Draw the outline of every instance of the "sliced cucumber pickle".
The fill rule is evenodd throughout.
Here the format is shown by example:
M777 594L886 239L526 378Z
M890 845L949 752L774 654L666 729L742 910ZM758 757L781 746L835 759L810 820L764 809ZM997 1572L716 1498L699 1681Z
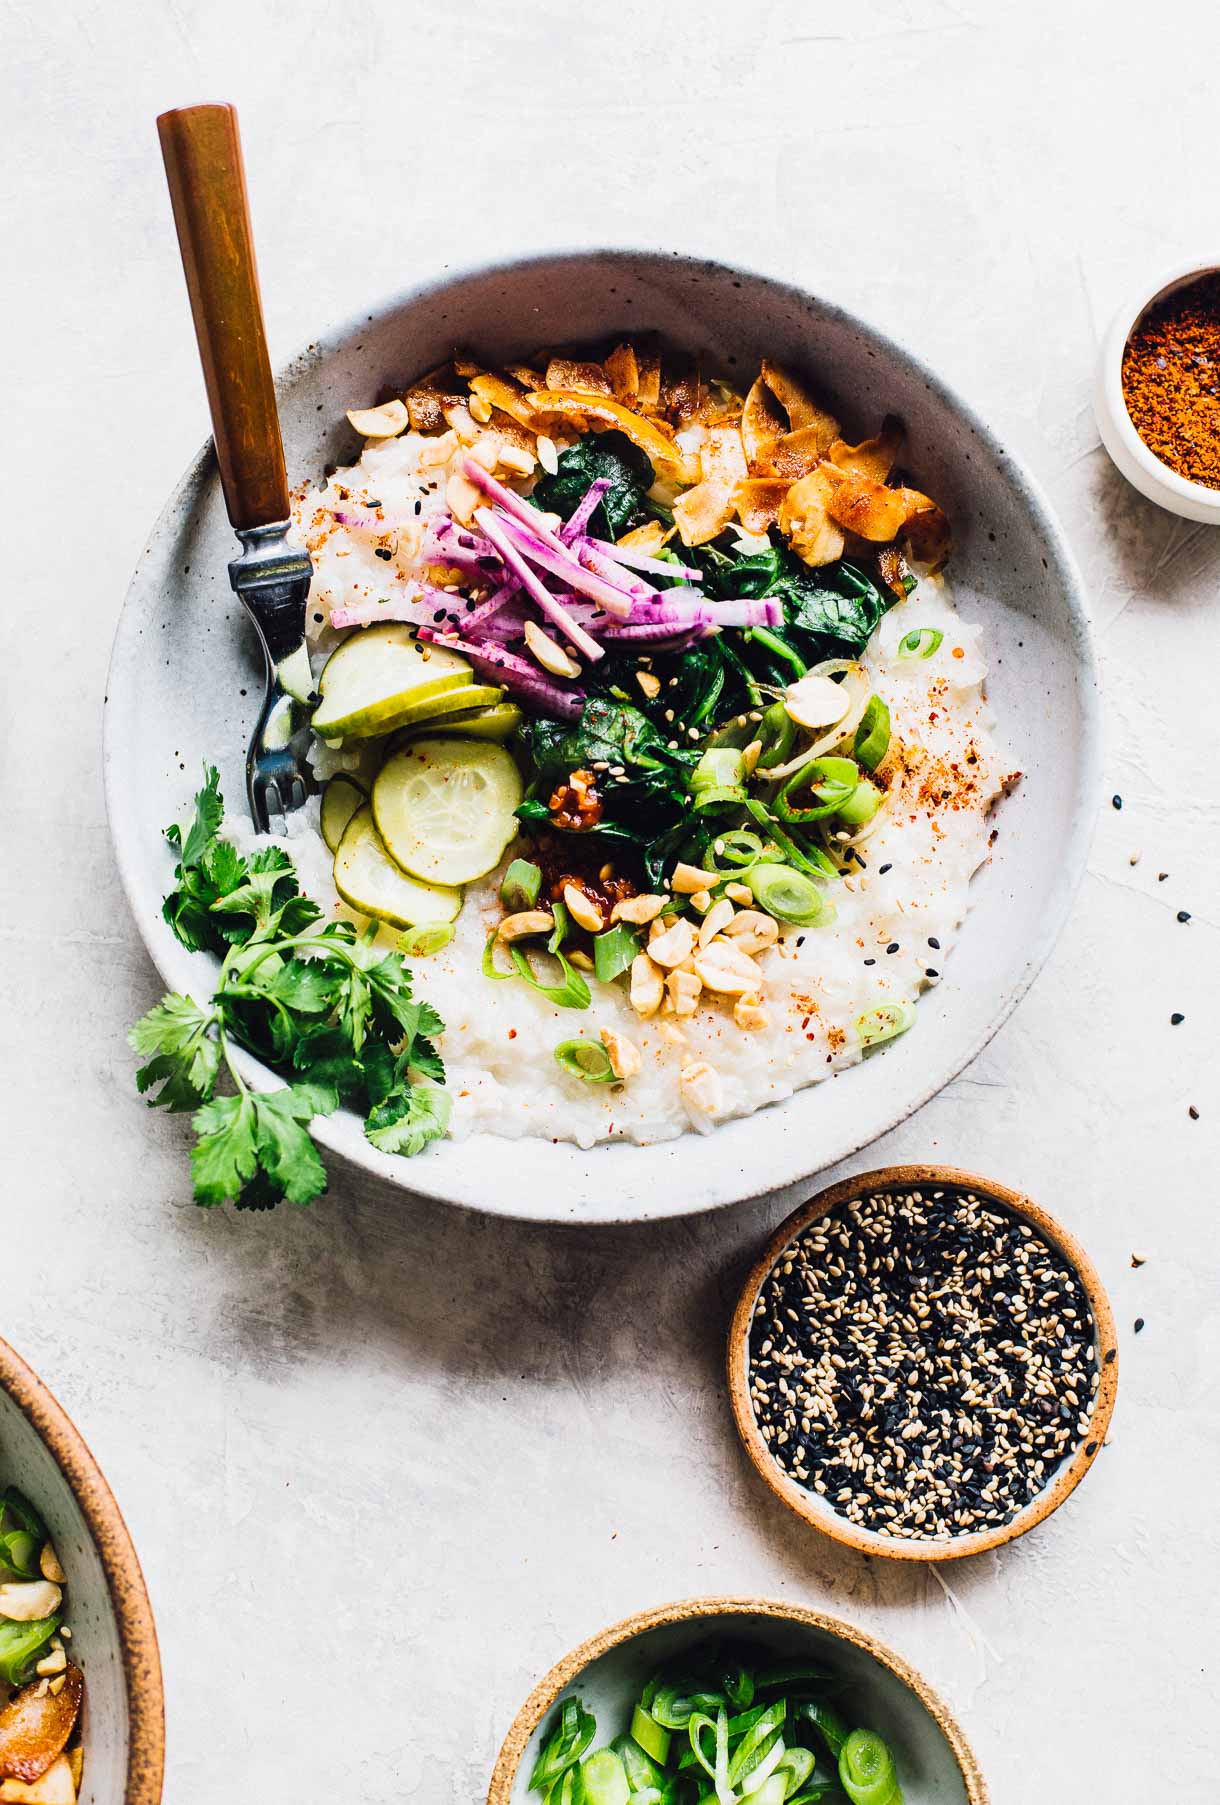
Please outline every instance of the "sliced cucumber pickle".
M418 880L404 872L390 857L377 830L370 805L362 805L348 823L334 857L334 881L337 892L348 905L363 914L401 928L453 921L460 911L462 900L460 890Z
M449 732L453 718L477 714L501 702L504 692L497 686L477 684L472 682L431 699L412 720L396 732L389 746L389 751L395 751L410 738L425 732Z
M468 662L444 646L422 644L411 625L390 622L351 634L332 654L319 678L320 701L313 715L313 730L324 739L366 738L389 732L429 715L439 698L473 684L473 672Z
M494 869L518 828L514 812L524 796L522 782L515 762L503 746L449 735L417 739L388 758L373 786L372 807L376 826L391 857L408 873L427 882L448 885L464 884Z
M327 848L333 853L337 851L344 832L352 817L368 800L368 795L362 785L345 773L338 773L327 782L323 792L320 811L320 829Z
M509 739L521 726L523 719L522 709L514 703L505 701L494 705L446 716L442 724L445 731L464 736L503 742Z

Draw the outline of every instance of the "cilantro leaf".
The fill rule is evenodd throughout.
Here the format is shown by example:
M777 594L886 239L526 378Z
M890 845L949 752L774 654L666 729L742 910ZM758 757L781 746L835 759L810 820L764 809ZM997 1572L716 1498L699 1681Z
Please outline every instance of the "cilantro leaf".
M252 932L265 939L274 927L287 936L297 934L320 916L321 911L311 900L301 895L295 867L281 848L272 846L259 849L252 857L244 873L245 881L217 896L211 907L214 913L250 915L253 920Z
M327 1178L322 1162L308 1131L308 1123L316 1113L329 1114L338 1104L337 1094L315 1085L306 1084L259 1096L256 1100L258 1162L280 1194L289 1202L304 1205L326 1190Z
M193 1126L198 1137L191 1156L191 1163L196 1203L210 1208L238 1197L258 1168L255 1100L252 1094L240 1093L235 1096L216 1097L202 1106L194 1115Z
M424 1036L417 1036L410 1049L408 1062L411 1067L440 1085L445 1081L445 1066L442 1058L432 1041Z
M147 1063L137 1071L136 1082L141 1095L160 1085L159 1094L149 1098L150 1106L163 1106L175 1112L194 1108L212 1094L218 1072L221 1054L220 1040L209 1032L217 1018L214 1010L201 1008L190 996L168 995L129 1030L129 1042L137 1053L148 1056Z
M394 1094L370 1113L365 1126L366 1137L382 1152L415 1155L429 1142L444 1135L448 1128L452 1105L448 1093L426 1085L414 1085Z
M178 827L167 831L167 835L180 850L180 864L185 871L201 863L205 853L217 834L223 817L224 805L219 786L219 773L216 766L205 766L205 786L195 795L193 818L184 837Z

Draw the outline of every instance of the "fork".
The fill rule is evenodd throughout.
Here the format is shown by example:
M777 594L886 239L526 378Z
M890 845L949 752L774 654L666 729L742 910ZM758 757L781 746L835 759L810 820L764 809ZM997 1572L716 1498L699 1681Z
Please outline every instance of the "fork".
M272 818L303 807L313 783L304 758L304 706L315 700L305 635L306 605L313 567L307 554L287 542L290 508L284 455L264 325L236 110L230 105L200 105L166 112L157 123L210 411L216 454L228 517L244 549L228 566L230 583L255 628L265 656L267 684L247 756L246 777L251 816L259 832L268 832Z

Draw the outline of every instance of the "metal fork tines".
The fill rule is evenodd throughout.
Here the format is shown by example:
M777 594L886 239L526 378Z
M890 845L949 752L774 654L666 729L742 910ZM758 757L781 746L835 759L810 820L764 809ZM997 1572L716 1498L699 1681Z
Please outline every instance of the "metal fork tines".
M269 832L272 815L285 815L304 806L312 783L305 759L304 708L315 699L305 634L306 605L313 570L307 553L287 544L288 520L238 532L244 552L228 566L231 585L255 626L266 657L268 683L247 756L247 789L252 818L259 832Z

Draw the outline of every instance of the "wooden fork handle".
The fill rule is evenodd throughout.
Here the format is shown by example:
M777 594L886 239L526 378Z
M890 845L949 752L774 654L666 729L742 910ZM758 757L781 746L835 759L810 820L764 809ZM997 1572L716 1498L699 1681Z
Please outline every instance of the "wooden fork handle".
M231 105L202 105L166 112L157 123L208 399L225 502L232 526L239 531L288 519L289 500L285 465L263 317L236 111Z

